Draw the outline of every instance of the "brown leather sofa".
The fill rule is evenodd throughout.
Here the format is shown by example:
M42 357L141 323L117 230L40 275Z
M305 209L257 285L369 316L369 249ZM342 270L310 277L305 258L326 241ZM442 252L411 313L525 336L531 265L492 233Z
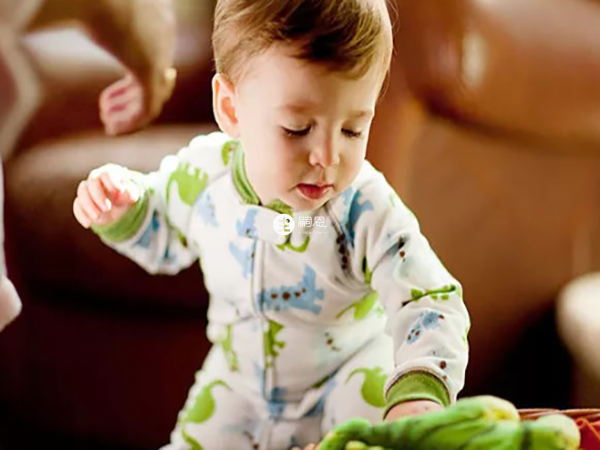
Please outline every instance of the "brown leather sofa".
M600 247L597 202L600 191L600 3L590 0L398 0L397 53L388 88L373 129L369 159L384 172L418 216L425 233L448 268L463 282L466 299L472 315L471 358L465 395L491 393L504 396L522 407L567 407L571 402L571 360L555 331L555 302L562 287L574 277L598 268ZM103 246L92 234L81 229L72 217L71 205L77 184L94 167L108 161L124 163L144 171L155 167L160 158L211 126L209 22L192 6L201 2L179 1L182 21L178 59L180 75L176 94L157 125L137 135L114 140L101 136L95 102L100 89L119 76L118 66L68 34L37 37L26 44L48 95L6 165L7 203L7 250L9 270L24 300L23 315L0 336L0 404L4 413L0 434L10 441L8 450L44 445L49 448L108 448L149 449L164 444L207 347L204 332L207 299L197 267L175 277L152 277Z

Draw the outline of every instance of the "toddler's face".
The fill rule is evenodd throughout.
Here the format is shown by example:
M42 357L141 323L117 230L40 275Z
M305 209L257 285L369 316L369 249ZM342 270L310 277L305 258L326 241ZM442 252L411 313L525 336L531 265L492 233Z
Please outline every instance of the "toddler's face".
M246 169L248 177L261 200L266 204L275 199L281 200L298 211L314 210L348 187L356 177L365 158L369 132L382 82L381 70L372 69L360 79L352 79L318 65L305 62L291 56L290 47L274 46L267 51L251 59L245 75L234 88L234 99L236 119L236 130L246 154Z

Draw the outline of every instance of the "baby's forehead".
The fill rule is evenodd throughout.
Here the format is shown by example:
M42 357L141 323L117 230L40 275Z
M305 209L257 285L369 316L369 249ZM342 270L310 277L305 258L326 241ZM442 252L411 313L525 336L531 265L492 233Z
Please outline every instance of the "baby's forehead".
M321 80L328 79L346 83L373 82L379 79L383 80L387 71L383 64L372 63L367 60L358 62L353 66L342 69L336 66L334 62L326 61L312 61L299 54L295 44L278 45L274 44L257 54L247 55L240 55L237 63L243 68L239 73L239 80L245 79L270 78L278 75L287 76L289 80L303 78L314 80Z

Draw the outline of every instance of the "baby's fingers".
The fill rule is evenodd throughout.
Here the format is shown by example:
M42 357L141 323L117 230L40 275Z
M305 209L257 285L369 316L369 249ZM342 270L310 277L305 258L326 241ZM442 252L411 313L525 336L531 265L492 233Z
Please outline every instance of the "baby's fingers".
M109 195L110 199L115 206L130 206L137 202L139 198L139 193L132 182L115 181L108 172L106 172L101 174L99 179L105 190Z
M100 210L102 212L108 212L111 208L112 205L102 184L99 179L90 179L87 183L88 191L90 194L91 198L95 204Z
M78 221L83 227L87 229L91 226L91 220L87 214L82 208L80 203L79 198L76 198L73 205L73 212L75 216Z
M102 212L98 206L94 202L88 189L88 181L82 181L79 185L77 192L77 198L82 209L91 220L91 221L95 221L100 217Z

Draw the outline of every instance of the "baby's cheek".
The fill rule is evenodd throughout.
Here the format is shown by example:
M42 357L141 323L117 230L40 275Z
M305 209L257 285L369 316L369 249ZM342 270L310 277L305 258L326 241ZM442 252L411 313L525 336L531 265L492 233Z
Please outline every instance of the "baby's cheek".
M342 190L348 187L356 178L361 169L364 158L353 156L355 157L346 158L342 159L340 165L338 175L338 185Z

